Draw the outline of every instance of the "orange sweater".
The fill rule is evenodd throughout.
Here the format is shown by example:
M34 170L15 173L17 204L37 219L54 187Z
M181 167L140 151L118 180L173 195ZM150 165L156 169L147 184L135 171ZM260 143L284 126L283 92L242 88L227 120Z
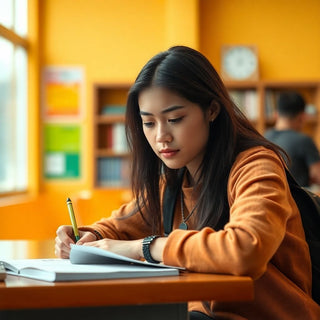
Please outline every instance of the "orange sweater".
M231 170L228 182L228 197L230 208L230 219L223 230L217 231L207 227L200 231L176 229L181 221L181 205L176 206L173 230L169 236L163 254L163 260L165 264L180 266L192 271L208 273L219 273L251 276L255 281L255 299L249 302L189 302L189 310L198 310L209 314L213 312L217 318L265 320L308 319L320 319L320 307L310 298L311 286L311 262L298 209L290 193L282 163L274 152L262 147L256 147L239 154ZM139 214L123 220L114 219L115 216L123 216L133 208L133 203L129 203L113 213L111 218L103 219L89 227L97 230L105 237L120 239L138 239L150 235L150 230ZM192 189L183 182L183 189L186 206L189 212L195 203L195 199L191 199ZM188 222L190 229L193 221L192 217Z

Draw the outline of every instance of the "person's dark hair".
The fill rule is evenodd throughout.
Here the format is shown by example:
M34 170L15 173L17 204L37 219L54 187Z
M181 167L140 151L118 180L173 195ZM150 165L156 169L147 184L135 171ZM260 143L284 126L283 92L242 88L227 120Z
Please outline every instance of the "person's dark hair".
M303 97L299 93L292 91L286 91L288 92L283 92L279 94L277 101L277 110L280 116L291 118L295 117L299 114L304 112L305 108L305 101Z
M145 207L146 214L144 217L150 224L154 233L159 233L161 229L161 211L159 189L159 183L162 176L166 184L172 184L177 178L178 171L166 167L153 151L144 135L139 109L138 98L141 91L152 86L158 86L168 89L194 103L199 104L204 113L212 103L220 105L220 113L210 126L210 132L206 152L200 170L201 187L197 210L198 230L206 225L214 228L218 226L222 227L229 217L229 208L227 198L227 184L229 173L236 156L242 151L255 146L264 146L273 150L281 157L281 154L277 147L262 136L256 130L232 101L223 83L218 74L206 57L196 50L183 46L175 46L166 51L160 53L150 59L140 72L129 92L127 101L126 120L126 129L128 142L132 155L132 192L137 201L138 208Z

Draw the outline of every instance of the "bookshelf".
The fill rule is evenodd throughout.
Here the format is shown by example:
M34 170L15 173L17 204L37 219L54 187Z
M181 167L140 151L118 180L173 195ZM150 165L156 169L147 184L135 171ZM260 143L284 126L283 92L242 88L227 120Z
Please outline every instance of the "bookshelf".
M263 114L263 107L261 99L262 95L262 87L260 82L254 81L229 82L225 80L225 84L228 90L231 97L235 103L243 112L259 131L263 130L263 120L260 115Z
M261 81L225 82L225 84L233 100L252 122L260 133L263 133L274 125L275 121L275 105L278 94L283 91L289 90L293 90L301 93L306 101L306 110L307 116L303 132L312 137L319 148L320 148L320 81L265 81L259 80Z
M104 84L99 83L94 85L94 103L93 130L94 148L93 152L94 162L94 188L127 188L129 185L129 177L130 159L127 146L125 134L125 110L127 94L131 84Z
M118 188L125 189L129 187L129 182L130 156L127 150L124 129L126 99L130 84L107 84L101 83L94 85L94 111L93 122L94 152L93 150L94 163L93 167L94 173L94 188ZM252 122L259 132L263 134L266 130L274 125L274 112L276 98L280 91L289 90L295 90L301 93L305 98L307 105L307 120L303 131L312 137L320 149L320 81L259 81L249 81L235 82L225 81L225 85L236 103L244 112Z

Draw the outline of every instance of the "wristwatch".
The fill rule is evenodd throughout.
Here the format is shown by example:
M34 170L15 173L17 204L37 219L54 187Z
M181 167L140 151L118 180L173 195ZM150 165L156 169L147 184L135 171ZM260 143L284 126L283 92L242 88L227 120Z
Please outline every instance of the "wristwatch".
M161 236L157 235L150 235L152 236L148 236L143 239L142 246L143 255L146 261L150 263L160 263L160 261L154 260L151 255L150 250L150 246L153 241L157 238Z

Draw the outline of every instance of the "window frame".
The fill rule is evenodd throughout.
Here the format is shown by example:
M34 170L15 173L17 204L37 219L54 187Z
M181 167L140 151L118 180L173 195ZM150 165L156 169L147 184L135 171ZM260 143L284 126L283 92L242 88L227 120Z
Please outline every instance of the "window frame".
M23 37L19 35L12 29L6 27L0 23L0 36L12 43L15 48L19 47L23 48L26 52L27 56L27 86L29 86L30 78L30 42L27 37ZM30 158L29 154L30 150L28 145L27 147L27 155L28 163L26 168L27 174L27 182L25 190L15 190L9 191L11 190L5 191L0 193L0 199L6 198L6 197L10 196L26 194L30 193L30 176L29 172L30 166L29 162ZM29 130L30 118L28 114L27 125L27 131L26 133L28 137L27 140L29 143ZM27 92L26 105L28 111L29 109L29 89ZM27 10L28 22L28 29L29 27L29 22L30 8L29 5Z
M26 49L27 52L29 48L29 43L27 39L22 37L17 34L12 30L7 28L0 23L0 36L4 37L5 38L11 42L16 46L20 46Z

